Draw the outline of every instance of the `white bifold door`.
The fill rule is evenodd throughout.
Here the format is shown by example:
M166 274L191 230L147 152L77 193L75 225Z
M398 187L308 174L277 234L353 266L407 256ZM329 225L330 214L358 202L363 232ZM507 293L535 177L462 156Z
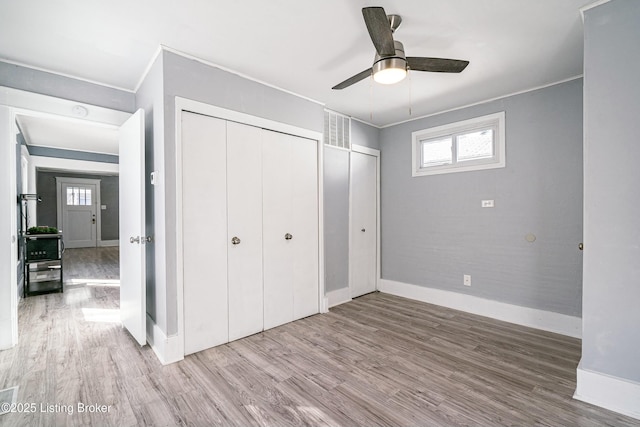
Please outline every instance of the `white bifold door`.
M185 355L253 334L257 332L319 312L318 249L318 187L317 142L242 124L187 112L182 112L182 170L184 321Z
M264 268L264 328L268 329L319 312L318 287L318 241L317 142L272 131L264 131L263 158L263 204Z
M228 267L229 341L263 331L262 212L262 185L261 181L262 163L262 129L232 122L227 122L227 161Z

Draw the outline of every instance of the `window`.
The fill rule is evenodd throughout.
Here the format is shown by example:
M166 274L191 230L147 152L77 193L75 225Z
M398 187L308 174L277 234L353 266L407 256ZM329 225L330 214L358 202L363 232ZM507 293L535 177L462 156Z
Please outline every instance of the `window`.
M505 116L504 112L498 113L437 127L414 132L412 136L413 153L412 158L412 176L418 176L467 171L505 167Z
M67 187L67 194L66 194L68 206L88 206L92 205L91 189L82 187Z

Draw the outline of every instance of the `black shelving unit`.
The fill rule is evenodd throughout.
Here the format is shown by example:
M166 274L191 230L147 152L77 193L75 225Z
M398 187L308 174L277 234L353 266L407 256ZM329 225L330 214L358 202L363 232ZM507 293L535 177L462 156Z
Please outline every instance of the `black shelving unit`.
M63 246L61 234L23 234L24 244L24 297L55 292L63 292L63 277L62 258Z

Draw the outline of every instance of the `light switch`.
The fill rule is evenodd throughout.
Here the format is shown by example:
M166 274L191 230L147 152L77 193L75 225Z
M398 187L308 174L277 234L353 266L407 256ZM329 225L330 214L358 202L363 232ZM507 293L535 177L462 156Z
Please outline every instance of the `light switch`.
M101 205L101 210L106 210L107 209L107 205Z
M481 203L481 207L484 208L493 208L494 206L494 200L482 200Z

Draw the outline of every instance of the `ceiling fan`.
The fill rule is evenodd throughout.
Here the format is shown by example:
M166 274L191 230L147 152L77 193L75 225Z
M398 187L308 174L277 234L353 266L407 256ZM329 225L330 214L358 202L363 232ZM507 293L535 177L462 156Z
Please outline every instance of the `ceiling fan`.
M359 73L336 85L332 89L339 90L350 86L369 76L373 75L374 80L379 83L386 84L396 83L405 78L408 71L419 71L453 73L461 73L470 62L463 60L422 57L406 57L402 43L393 39L393 34L402 22L402 18L398 15L387 15L382 7L364 7L362 11L366 26L376 50L374 62L372 67Z

